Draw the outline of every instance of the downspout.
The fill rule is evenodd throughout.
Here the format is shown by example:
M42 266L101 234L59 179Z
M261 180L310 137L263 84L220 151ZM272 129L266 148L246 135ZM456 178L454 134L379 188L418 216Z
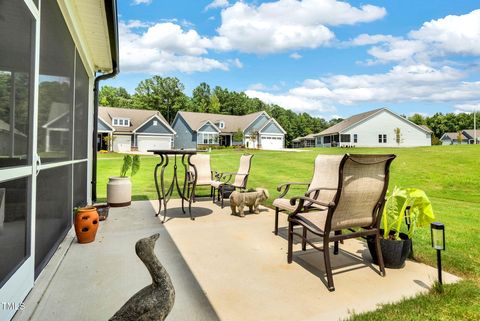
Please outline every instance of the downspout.
M99 82L116 76L119 72L118 59L119 55L118 40L118 30L117 26L118 22L117 17L117 5L116 0L105 0L105 8L108 28L110 39L110 48L112 59L112 72L97 76L94 81L94 106L93 119L92 156L92 182L91 180L92 188L92 202L96 202L97 198L97 191L96 187L97 179L97 146L98 124Z

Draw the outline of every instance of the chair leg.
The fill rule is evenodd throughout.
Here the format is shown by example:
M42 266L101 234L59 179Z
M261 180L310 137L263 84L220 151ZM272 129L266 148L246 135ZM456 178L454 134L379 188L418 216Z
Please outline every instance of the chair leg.
M328 235L325 235L323 239L323 246L324 260L327 277L328 286L328 290L332 292L333 291L335 290L333 279L332 269L331 266L329 248L329 239Z
M384 276L386 276L385 266L384 265L383 256L381 251L380 238L379 234L378 233L375 237L375 244L377 259L381 275Z
M334 250L333 254L336 255L338 255L339 251L339 241L335 241L334 244ZM342 231L340 230L336 231L334 233L337 237L337 235L341 235L342 233Z
M277 206L275 209L275 219L274 234L277 235L278 235L278 225L279 213L279 209Z
M287 261L289 264L292 263L293 247L293 223L291 222L289 222L288 229L288 248Z
M302 251L306 251L306 246L307 230L304 226L303 228L302 239Z

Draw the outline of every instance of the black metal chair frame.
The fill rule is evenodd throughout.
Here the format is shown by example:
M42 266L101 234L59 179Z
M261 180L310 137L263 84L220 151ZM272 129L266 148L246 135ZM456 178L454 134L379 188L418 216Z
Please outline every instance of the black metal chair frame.
M323 252L329 292L335 290L331 265L329 249L329 243L334 241L334 255L338 255L339 246L339 242L348 239L362 237L366 237L372 234L375 238L375 247L381 276L385 276L386 274L380 246L380 223L381 217L385 203L385 197L388 186L390 165L396 155L352 155L346 154L341 162L339 172L339 181L336 195L333 201L327 204L306 196L291 198L290 203L297 206L294 212L288 217L288 247L287 262L290 264L293 258L293 235L300 237L302 241L302 251L305 251L307 243L315 249ZM332 219L341 196L343 185L343 171L345 163L349 159L355 162L359 161L354 159L366 156L381 156L386 157L384 185L381 195L372 213L373 218L372 225L364 227L360 230L348 229L349 234L343 234L343 230L332 230L331 225ZM326 208L327 216L322 234L304 222L297 214L311 210L311 204L316 204ZM307 231L323 239L323 248L318 247L307 239ZM302 235L294 231L295 226L303 226ZM331 232L334 232L334 236L330 236ZM318 211L318 208L314 210Z

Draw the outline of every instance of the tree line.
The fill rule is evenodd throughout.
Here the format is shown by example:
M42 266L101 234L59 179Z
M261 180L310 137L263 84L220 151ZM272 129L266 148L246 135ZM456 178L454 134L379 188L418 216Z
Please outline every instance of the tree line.
M193 91L191 97L186 95L184 86L177 77L168 77L154 76L140 82L131 96L124 87L103 86L99 93L100 105L105 106L157 110L171 123L178 111L188 111L237 115L243 115L260 111L265 111L277 120L286 131L286 140L287 146L291 146L291 142L294 138L320 132L325 129L341 121L341 118L328 120L317 117L313 117L307 113L297 113L275 104L267 104L256 98L249 97L243 92L232 91L218 86L212 88L205 82L200 83ZM463 113L437 113L432 116L424 116L420 114L413 115L407 118L416 124L428 126L433 132L432 143L439 144L439 138L446 132L458 132L465 129L473 129L473 114Z
M277 120L287 133L285 138L287 146L291 146L291 141L297 137L319 132L337 123L343 119L333 119L329 121L318 117L313 117L306 113L297 113L274 104L267 104L256 98L250 98L243 92L233 91L217 86L212 89L208 84L203 82L193 89L191 98L184 93L184 86L177 77L166 77L154 76L140 82L136 88L134 94L130 95L124 87L103 86L99 93L99 101L101 106L158 110L170 124L178 111L187 111L213 113L232 115L243 115L260 111L264 111Z

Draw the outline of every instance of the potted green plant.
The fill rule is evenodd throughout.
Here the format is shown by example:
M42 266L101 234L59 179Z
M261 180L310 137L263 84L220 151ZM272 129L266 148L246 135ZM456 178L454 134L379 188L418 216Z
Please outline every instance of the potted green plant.
M406 259L410 254L412 246L412 239L417 227L427 226L435 219L431 203L424 191L414 188L407 188L403 189L395 187L392 192L388 194L382 215L381 228L381 248L385 266L389 268L399 268L403 267ZM377 262L375 247L373 238L368 238L367 241L370 252L375 263Z
M130 155L125 155L123 159L122 168L121 166L120 176L109 177L109 181L107 185L107 202L109 206L116 207L129 206L131 203L131 176L133 176L137 173L140 168L140 159L139 155L132 156ZM126 175L130 172L130 177L129 176Z

